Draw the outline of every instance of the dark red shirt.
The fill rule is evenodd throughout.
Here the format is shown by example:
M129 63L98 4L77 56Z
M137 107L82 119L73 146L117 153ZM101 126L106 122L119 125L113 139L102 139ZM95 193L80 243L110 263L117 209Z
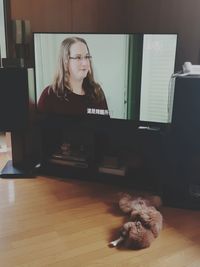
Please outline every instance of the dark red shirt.
M66 98L57 96L52 89L48 86L42 93L38 102L38 107L39 111L52 114L73 115L88 115L86 114L95 115L109 115L108 112L108 108L107 103L105 98L101 101L89 101L88 97L85 95L79 95L69 91Z

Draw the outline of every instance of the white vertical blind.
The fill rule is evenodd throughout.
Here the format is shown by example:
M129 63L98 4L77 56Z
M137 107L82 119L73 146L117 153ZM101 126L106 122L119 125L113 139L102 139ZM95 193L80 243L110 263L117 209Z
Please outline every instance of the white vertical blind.
M4 8L4 5L3 0L0 0L0 50L1 58L5 58L6 56L6 42L5 25Z
M143 51L142 69L141 88L140 115L140 120L144 121L165 122L169 122L170 118L168 111L168 100L170 99L170 95L169 85L171 76L174 70L176 48L177 36L174 34L144 34Z

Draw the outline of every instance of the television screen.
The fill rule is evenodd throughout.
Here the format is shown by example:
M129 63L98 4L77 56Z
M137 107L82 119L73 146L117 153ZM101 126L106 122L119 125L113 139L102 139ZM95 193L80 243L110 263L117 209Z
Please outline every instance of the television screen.
M83 116L108 118L115 119L145 121L167 123L169 122L169 84L171 76L174 71L177 41L177 34L148 34L142 33L120 34L78 33L44 33L34 33L34 53L37 108L39 112L48 114L68 116Z

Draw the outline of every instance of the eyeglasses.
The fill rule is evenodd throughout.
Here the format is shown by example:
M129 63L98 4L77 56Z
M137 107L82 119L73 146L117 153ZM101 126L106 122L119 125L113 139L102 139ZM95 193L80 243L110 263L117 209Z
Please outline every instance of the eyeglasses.
M92 59L92 56L91 55L81 56L77 55L79 56L71 57L73 56L69 56L69 59L72 59L78 62L79 62L84 59L84 60L88 60Z

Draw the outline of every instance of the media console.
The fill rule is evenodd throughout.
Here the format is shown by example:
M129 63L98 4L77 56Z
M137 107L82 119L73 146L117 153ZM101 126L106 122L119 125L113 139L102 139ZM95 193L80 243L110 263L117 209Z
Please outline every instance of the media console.
M130 185L134 188L146 189L159 192L161 184L161 155L163 139L163 133L158 128L144 127L141 128L136 125L132 125L122 122L123 127L119 127L120 122L99 122L98 125L94 122L83 121L59 123L57 122L52 123L42 121L41 126L41 132L42 138L41 149L41 166L40 171L46 174L65 177L72 177L82 179L97 180L111 183L119 183L122 185Z

